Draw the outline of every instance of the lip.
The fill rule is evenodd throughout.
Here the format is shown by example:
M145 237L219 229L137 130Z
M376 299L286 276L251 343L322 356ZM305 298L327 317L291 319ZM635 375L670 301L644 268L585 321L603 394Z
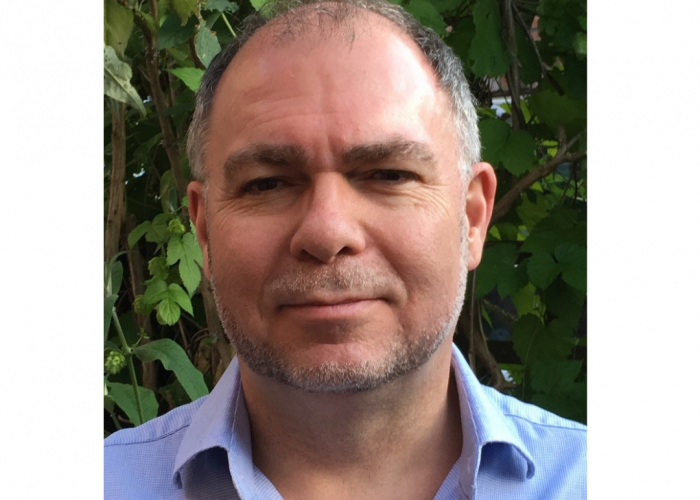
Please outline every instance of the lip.
M281 305L280 310L310 319L348 319L360 315L364 313L378 303L381 299L371 298L347 298L338 300L313 300Z

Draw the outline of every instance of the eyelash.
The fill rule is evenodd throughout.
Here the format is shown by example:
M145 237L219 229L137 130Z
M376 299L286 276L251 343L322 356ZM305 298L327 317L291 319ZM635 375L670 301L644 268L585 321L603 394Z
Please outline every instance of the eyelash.
M406 182L410 180L414 180L418 179L418 175L412 172L402 170L386 169L381 170L376 170L372 172L370 177L375 177L389 175L397 175L401 177L400 179L379 179L386 181L394 183L401 183Z

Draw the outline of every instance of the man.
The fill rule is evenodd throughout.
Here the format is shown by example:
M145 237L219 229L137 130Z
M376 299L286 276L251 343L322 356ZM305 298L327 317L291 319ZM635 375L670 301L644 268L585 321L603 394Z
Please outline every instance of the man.
M354 1L273 6L265 18L260 16L209 66L198 94L188 151L195 181L189 185L189 205L224 327L238 353L212 394L137 428L115 433L106 440L105 498L304 499L576 499L585 497L585 428L480 386L451 339L463 301L467 273L479 263L497 186L491 166L478 162L479 144L475 113L458 58L431 32L424 29L398 7L380 0Z

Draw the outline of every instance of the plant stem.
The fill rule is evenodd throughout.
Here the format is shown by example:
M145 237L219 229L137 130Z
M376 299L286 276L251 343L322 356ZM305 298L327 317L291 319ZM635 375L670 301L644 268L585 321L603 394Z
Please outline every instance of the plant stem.
M122 429L122 425L121 425L113 411L112 413L111 411L110 415L114 423L118 430L120 430Z
M126 358L132 384L136 401L138 414L140 419L140 423L144 423L144 418L141 400L138 390L138 386L133 362L133 358L131 354L131 348L127 342L120 324L115 307L112 310L112 317L114 325L118 333L122 346L126 353Z
M222 13L221 16L223 19L226 25L233 36L235 38L237 37L235 33L226 17L224 13Z

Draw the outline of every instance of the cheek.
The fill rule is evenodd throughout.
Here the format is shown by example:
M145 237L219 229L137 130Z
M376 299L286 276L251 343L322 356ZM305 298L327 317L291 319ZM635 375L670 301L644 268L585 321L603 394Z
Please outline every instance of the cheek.
M394 218L391 224L387 224L382 233L384 255L403 280L408 294L408 307L422 314L435 314L435 308L441 309L452 306L459 288L461 264L460 231L459 221L443 218L413 216Z
M280 253L284 248L285 234L282 230L265 223L265 219L232 221L227 220L218 225L214 219L210 232L210 243L213 271L218 293L229 308L235 311L260 307L262 290L266 282L273 273L275 266L280 259Z

